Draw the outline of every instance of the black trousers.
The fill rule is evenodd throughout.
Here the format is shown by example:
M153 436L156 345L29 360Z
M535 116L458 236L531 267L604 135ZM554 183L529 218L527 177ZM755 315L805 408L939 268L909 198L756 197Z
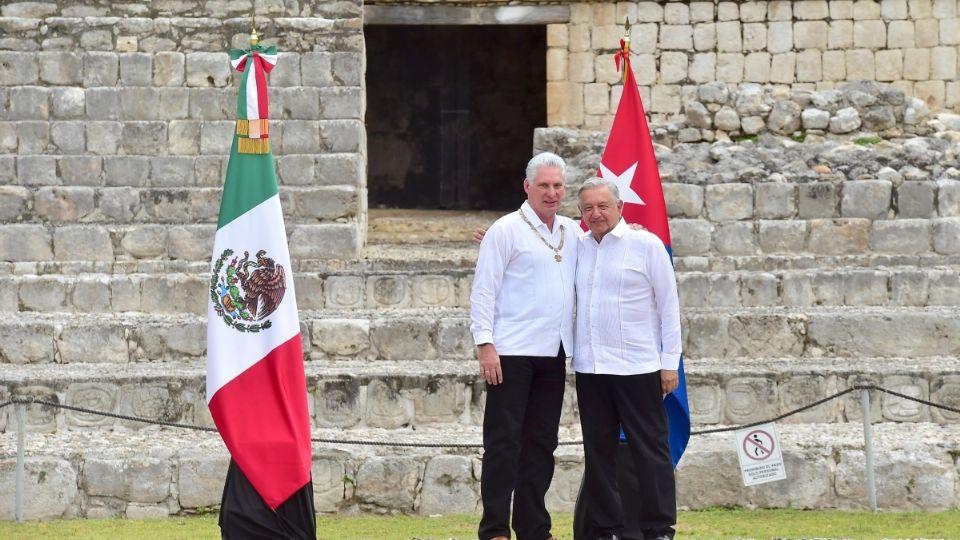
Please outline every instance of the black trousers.
M513 527L518 540L547 540L551 535L551 520L544 503L544 497L551 483L554 471L554 452L558 443L558 430L565 385L565 356L562 346L556 357L500 356L504 382L498 385L487 385L483 432L484 451L481 479L481 497L483 504L483 514L478 530L479 539L486 540L499 536L510 537L510 504L513 497Z
M576 373L576 386L584 442L585 472L578 505L583 504L589 509L582 512L582 532L576 540L592 540L604 534L625 535L625 520L631 529L638 528L647 539L663 534L672 538L676 521L676 489L668 441L667 421L660 389L660 372L637 375L601 375ZM631 463L620 463L619 429L622 425L627 441L624 450L628 451ZM618 480L618 471L629 476Z

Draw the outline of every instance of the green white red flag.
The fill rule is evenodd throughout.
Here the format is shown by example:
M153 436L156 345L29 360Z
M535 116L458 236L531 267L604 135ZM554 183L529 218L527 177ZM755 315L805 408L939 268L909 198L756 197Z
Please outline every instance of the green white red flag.
M244 74L238 97L238 120L227 169L211 265L212 272L209 287L207 342L207 401L215 423L237 467L270 509L276 509L305 486L312 491L310 473L312 459L309 415L297 305L272 153L269 148L268 109L266 105L266 74L276 62L276 50L255 45L247 51L232 51L233 65Z

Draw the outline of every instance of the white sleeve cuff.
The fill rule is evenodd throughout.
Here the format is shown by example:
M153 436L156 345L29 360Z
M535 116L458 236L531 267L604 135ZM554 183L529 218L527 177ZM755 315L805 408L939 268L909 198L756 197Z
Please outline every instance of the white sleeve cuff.
M478 346L485 343L493 343L492 331L478 331L473 333L474 343Z
M663 352L665 353L661 353L660 364L661 362L661 369L670 370L678 370L679 368L681 353L667 353Z

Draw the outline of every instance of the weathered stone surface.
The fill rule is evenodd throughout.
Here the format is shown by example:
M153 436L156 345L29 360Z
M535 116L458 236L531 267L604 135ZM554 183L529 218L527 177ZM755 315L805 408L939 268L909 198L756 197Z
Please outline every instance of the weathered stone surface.
M880 313L845 314L839 313L823 314L812 319L808 328L809 351L814 356L832 355L836 356L911 357L933 356L947 354L954 354L953 350L960 350L960 344L934 337L940 332L944 335L953 335L960 323L936 313L912 312L902 312L896 317Z
M472 465L470 458L461 456L438 456L433 458L426 464L420 498L419 512L424 515L443 514L468 514L476 511L479 496L475 488L477 484L473 476Z
M865 218L873 220L888 218L890 213L892 186L891 182L880 180L862 180L854 182L848 182L844 184L841 205L841 213L842 217Z
M24 504L23 510L25 519L38 520L76 517L80 495L77 485L77 473L67 460L42 457L27 457L25 461L24 490L23 498ZM0 460L0 491L10 494L15 493L15 458ZM7 504L0 504L0 519L11 521L15 518L12 499Z
M870 221L863 219L854 219L814 219L810 221L809 250L816 253L835 255L849 253L862 253L868 249L870 238Z
M873 251L908 254L924 253L931 249L932 232L930 220L916 219L901 219L891 221L874 221L871 226L870 239L870 247Z
M712 221L740 220L752 217L753 213L753 191L749 185L741 184L720 184L707 186L705 195L707 214Z
M390 457L386 458L372 458L365 461L359 468L356 475L356 496L360 503L388 509L400 509L408 511L415 511L414 505L416 494L416 489L423 465L412 458Z
M169 497L172 477L172 465L161 458L137 457L121 460L88 458L84 464L81 483L87 494L92 495L113 497L135 502L159 502Z
M229 460L227 455L212 456L205 452L187 451L180 457L177 469L177 476L178 502L181 507L188 508L210 507L219 504L222 498L223 486L223 480L226 476Z

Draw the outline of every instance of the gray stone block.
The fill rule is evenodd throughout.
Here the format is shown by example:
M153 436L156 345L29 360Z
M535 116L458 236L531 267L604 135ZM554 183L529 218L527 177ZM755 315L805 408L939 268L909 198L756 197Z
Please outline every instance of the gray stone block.
M892 304L898 306L923 306L927 304L928 290L928 279L927 275L924 271L917 269L905 269L896 271L890 278L891 288L890 294Z
M119 68L119 58L117 54L112 52L93 51L89 51L84 55L83 74L83 86L88 87L110 87L116 85L118 80Z
M189 451L182 455L176 468L178 500L179 505L184 508L195 508L215 506L219 504L222 498L223 480L226 476L229 460L229 456L224 453L220 455L211 456L206 453Z
M334 276L327 277L325 289L325 295L326 305L332 308L357 308L364 306L365 292L365 286L363 278L359 276Z
M461 456L436 456L427 463L424 473L423 484L421 491L419 512L423 515L456 513L461 514L470 514L476 511L478 502L477 483L473 476L471 461L469 457Z
M49 103L50 89L42 87L23 86L11 88L9 92L10 107L9 108L9 118L12 120L46 120L50 115L50 108Z
M300 68L300 54L293 52L280 52L278 55L277 63L269 76L269 84L273 87L298 87L301 85Z
M896 422L925 422L930 420L929 407L920 403L889 394L883 394L881 398L882 413L884 418ZM881 385L895 392L917 399L927 401L929 400L929 383L922 378L905 375L884 376Z
M194 174L197 186L216 187L222 186L224 179L224 175L223 171L226 167L227 158L218 156L199 156L194 159Z
M710 253L713 226L709 221L696 219L674 219L669 222L672 245L675 256L705 255Z
M395 429L412 424L412 413L413 405L411 400L402 394L401 382L397 379L371 379L367 387L365 417L367 426L388 429Z
M75 261L79 260L94 261L112 261L114 257L112 240L109 233L105 228L88 226L67 227L54 229L53 238L54 253L57 260L62 261Z
M179 86L183 85L185 78L184 74L185 70L185 57L183 53L174 51L163 51L155 53L153 61L153 82L154 86Z
M150 87L133 87L120 89L120 97L122 118L127 121L158 120L159 98L159 93L158 89Z
M52 241L50 232L42 225L24 224L5 224L0 229L0 260L9 261L45 261L53 259Z
M371 505L375 508L400 508L414 510L417 488L421 475L422 465L413 457L377 457L368 459L361 464L356 474L355 498L362 504Z
M332 66L333 80L340 86L345 86L358 87L362 85L364 76L366 69L365 55L359 52L333 52Z
M81 326L65 325L61 331L56 342L56 346L59 353L59 363L128 363L128 346L124 329L114 325L93 326L85 325Z
M109 383L87 382L71 383L67 388L65 394L65 401L66 405L100 411L115 413L118 401L119 390L117 386ZM116 421L112 418L103 416L97 414L71 410L66 410L64 413L66 425L74 427L110 426Z
M932 229L930 220L920 219L899 219L888 221L874 221L871 226L870 239L870 248L875 251L892 253L909 254L925 253L931 250Z
M890 218L892 185L889 181L881 180L859 180L844 183L841 207L841 213L843 217L867 218L873 220Z
M114 156L104 158L104 183L108 186L145 186L149 178L149 170L150 162L149 158L136 156Z
M59 168L61 178L66 185L81 186L94 186L100 184L100 180L102 168L102 158L95 156L65 156L59 160Z
M120 242L120 246L123 251L135 258L154 258L163 257L166 253L166 249L168 237L168 231L166 227L162 225L142 225L127 231L123 236ZM146 286L141 284L139 290L145 290Z
M223 121L217 122L204 122L201 126L201 131L200 150L201 154L209 155L213 154L222 155L229 155L236 126L235 122Z
M200 146L200 129L201 123L196 121L182 120L172 120L168 125L168 150L170 154L181 155L195 155L199 152Z
M13 154L17 152L18 144L18 127L16 122L0 122L0 152Z
M232 71L229 55L225 53L191 52L186 54L186 85L192 87L225 87L229 85Z
M805 273L788 273L783 275L782 280L782 303L786 306L805 307L815 305L815 296L813 291L812 276Z
M941 313L929 312L903 311L896 318L881 312L840 312L819 314L811 319L807 332L808 350L811 356L872 357L896 358L952 355L960 351L960 343L945 337L960 334L960 320L953 318L945 318Z
M762 252L767 253L795 253L803 251L807 243L807 221L759 220L759 245Z
M794 411L807 405L812 401L824 398L829 395L834 394L837 390L836 385L832 377L817 375L787 375L785 379L779 382L777 390L780 400L779 414L783 414ZM796 413L783 420L787 423L810 423L837 422L840 416L841 403L835 400L831 400L818 406Z
M165 151L167 142L166 122L124 122L122 131L121 148L127 155L156 155Z
M50 136L53 144L60 153L67 154L83 154L86 148L85 131L85 125L81 122L56 122L51 124L50 131Z
M194 276L174 275L167 275L145 280L142 284L142 291L141 296L143 304L157 306L150 312L165 314L181 314L185 313L200 314L206 314L209 283Z
M45 187L37 190L34 199L34 207L37 217L55 223L74 222L83 220L95 211L95 194L92 187L57 187L53 188Z
M709 282L708 305L715 307L731 307L740 305L738 279L735 275L719 274L712 274L709 278Z
M360 152L365 142L365 129L363 123L357 120L326 120L319 123L320 129L321 147L324 151L335 152Z
M116 154L119 147L122 130L122 125L118 122L86 122L87 131L86 134L87 150L92 153L102 155L109 155Z
M190 117L199 120L227 120L236 118L236 98L220 88L190 88L189 92L190 96Z
M86 96L84 90L81 88L70 87L72 88L56 88L52 90L52 110L54 118L65 119L73 119L82 117L85 113L85 102Z
M81 279L75 283L70 294L70 303L78 312L87 312L96 313L109 312L111 304L110 291L110 285L107 277L93 277L95 278Z
M114 277L111 281L112 309L115 311L121 312L126 311L142 311L141 307L140 294L141 279L128 276L122 276L118 277Z
M417 275L409 278L411 299L413 307L456 307L457 299L455 278L451 276L435 275Z
M958 396L960 396L960 376L947 374L940 377L932 383L930 392L932 401L943 404L948 403L956 404ZM934 421L942 423L948 423L955 422L960 419L960 414L943 409L931 408L932 417Z
M355 119L362 120L364 112L364 98L359 88L321 88L319 96L320 114L323 119Z
M59 183L57 175L56 158L52 156L22 156L17 159L18 182L22 185L27 186L54 185Z
M287 155L277 158L278 180L283 185L294 186L292 185L301 186L314 185L316 174L316 163L314 157L309 155Z
M762 183L755 186L755 213L757 218L779 218L792 217L796 212L796 188L793 184L777 183Z
M869 270L854 270L843 275L843 289L844 293L843 300L844 305L858 305L879 306L888 304L888 275L884 272Z
M53 51L49 52L40 52L38 55L40 77L41 81L49 84L60 85L70 85L79 84L82 79L82 73L83 59L79 54L71 52Z
M142 53L131 52L119 54L119 64L120 82L123 87L139 86L151 86L153 77L153 66L152 68L153 55L148 53Z
M779 279L772 274L766 273L744 275L740 281L740 295L743 306L774 306L779 304Z
M314 407L316 423L320 428L349 428L357 425L363 420L363 404L359 378L323 380L318 382Z
M86 99L85 103L86 111L86 116L91 120L118 120L121 111L120 96L120 90L116 88L91 88L86 91Z
M801 118L804 129L813 130L824 130L828 128L830 120L830 113L827 111L813 108L809 108L802 111Z
M51 312L63 311L67 304L67 286L64 280L51 276L25 277L19 287L19 301L25 311Z
M827 218L837 216L837 196L835 186L829 182L816 182L809 184L805 184L798 186L798 216L805 219L816 218Z
M715 184L706 187L706 204L707 214L712 221L719 221L748 219L753 216L753 193L752 186L745 184Z
M171 464L164 459L148 457L134 457L123 459L88 458L84 462L81 484L88 495L113 497L128 501L143 502L161 502L170 495L171 482L173 473Z
M938 204L938 212L941 217L960 217L960 181L947 179L937 180L938 194L937 200Z
M896 189L897 215L901 218L923 218L927 219L934 216L935 194L936 183L932 182L905 182Z
M411 296L410 285L405 276L393 275L379 276L375 275L367 277L366 290L367 307L374 308L402 308L411 306Z
M319 220L317 221L335 220L354 217L359 207L355 188L347 186L339 186L326 188L321 187L295 193L295 211L298 217Z
M355 256L360 247L360 238L356 223L342 224L294 225L288 227L291 252L291 258L349 258Z
M843 219L816 219L810 220L810 228L808 248L812 253L831 255L862 253L866 251L870 245L870 220L855 218L845 218Z
M355 153L325 153L316 157L317 185L343 185L362 186L365 179L365 160L360 159L359 155Z
M377 358L395 360L431 360L437 358L437 332L436 323L424 320L404 320L382 319L373 321L370 332L371 342L377 354Z
M194 167L193 158L189 157L169 156L160 156L150 159L151 165L150 183L152 186L165 187L186 187L195 185L194 176ZM194 200L189 201L192 204Z
M320 153L321 149L320 133L317 121L291 120L287 120L283 122L284 135L283 146L283 154L313 154Z
M663 183L664 198L666 203L669 216L674 217L683 217L694 218L699 217L703 208L704 200L704 188L701 186L679 183Z
M55 361L54 341L55 331L53 324L41 323L42 324L4 326L4 331L9 333L9 338L0 341L0 359L9 364L49 363Z
M719 253L729 255L749 255L759 253L754 222L726 222L716 224L714 231L714 244Z
M274 89L277 94L281 96L283 118L302 120L317 120L321 118L320 110L320 89L315 88L297 87L285 88Z
M187 226L169 227L168 240L168 256L174 259L188 260L204 260L208 259L213 249L213 240L215 232L215 225L201 225L199 226Z
M443 358L465 358L472 359L475 354L472 335L469 326L469 320L464 319L462 320L443 320L439 323L438 336L438 341L440 353Z
M312 87L321 87L334 86L336 83L333 73L333 60L332 53L326 52L308 52L301 55L300 60L303 86Z
M166 120L171 120L187 118L189 115L189 89L185 88L161 88L159 91L159 101L157 117Z
M36 456L26 458L24 465L23 517L30 520L43 520L69 518L77 516L81 495L78 489L77 472L67 460ZM5 493L16 493L15 460L7 459L0 463L0 489ZM13 504L4 504L0 509L0 519L11 521L15 519Z
M677 275L679 299L681 307L706 307L709 290L709 282L706 275L701 273L682 273Z
M20 221L24 212L26 211L28 203L32 198L32 192L26 188L18 186L0 186L0 222L8 223Z
M775 133L786 136L791 135L801 127L801 108L795 101L776 101L767 119L767 128Z
M776 416L778 405L778 401L775 382L771 379L760 377L736 377L729 380L725 387L725 406L724 411L727 422L737 424L754 422Z
M336 455L318 457L315 450L313 464L311 470L311 476L313 481L314 501L314 507L317 512L336 512L344 498L352 498L352 493L349 489L349 485L345 485L346 471L344 465L338 460Z
M954 270L933 271L930 275L928 305L960 306L960 278Z
M13 156L8 156L0 155L0 185L14 183L16 176L16 158Z
M21 121L17 123L18 138L19 144L18 150L19 154L40 154L47 153L49 149L50 138L49 131L49 123L45 121Z
M0 80L4 81L4 85L16 86L34 84L38 82L39 72L36 53L5 51L0 51Z
M948 254L955 254L960 253L960 218L945 218L933 220L933 241L934 249L937 253Z

